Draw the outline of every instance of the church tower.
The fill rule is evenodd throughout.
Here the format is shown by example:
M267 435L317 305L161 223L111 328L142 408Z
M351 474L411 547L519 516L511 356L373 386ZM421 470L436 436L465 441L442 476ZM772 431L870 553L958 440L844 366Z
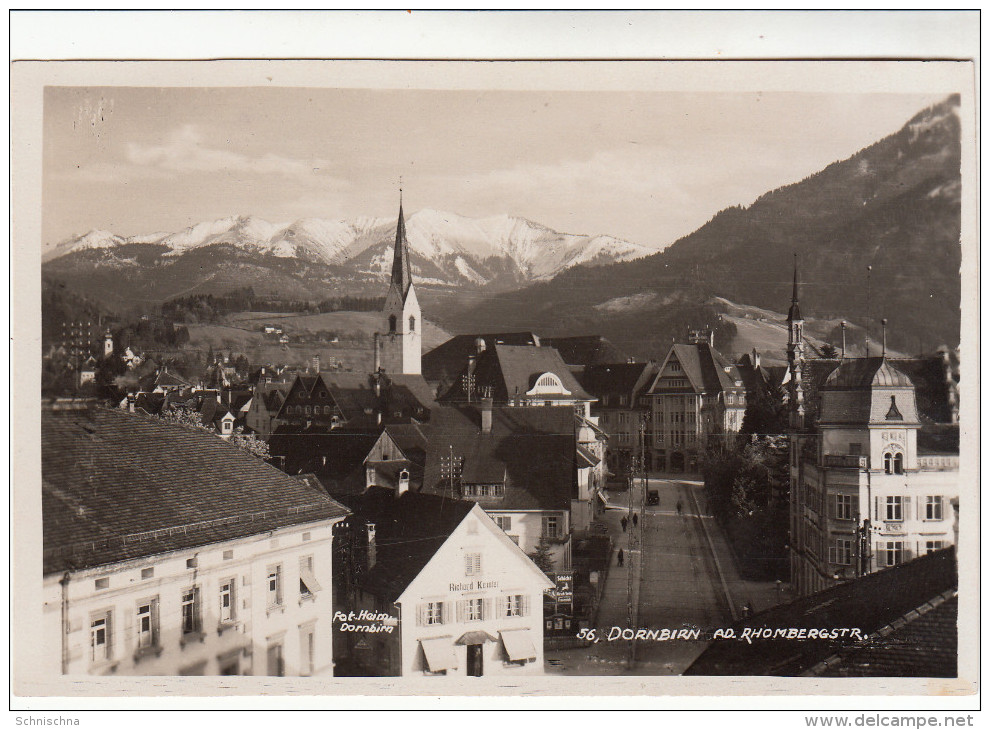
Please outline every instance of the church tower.
M788 339L787 350L789 373L789 380L788 385L790 408L790 425L792 429L801 429L804 425L804 397L802 379L802 373L804 362L803 320L799 311L797 257L795 253L792 300L787 319L788 329Z
M383 311L384 326L378 340L376 355L382 370L388 374L421 374L422 328L421 312L412 281L411 268L400 189L400 201L390 285Z

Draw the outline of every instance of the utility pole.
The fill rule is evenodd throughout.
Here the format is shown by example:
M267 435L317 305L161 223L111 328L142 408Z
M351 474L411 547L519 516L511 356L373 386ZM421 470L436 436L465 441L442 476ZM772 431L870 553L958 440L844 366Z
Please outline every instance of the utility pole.
M634 474L639 476L639 492L636 496L634 488L629 495L630 511L635 515L638 508L638 518L629 532L629 567L627 577L627 626L635 632L638 627L634 625L638 617L638 605L634 611L633 590L634 556L638 550L641 576L645 558L644 550L645 542L643 538L646 518L646 495L648 487L648 476L646 471L645 448L645 433L649 414L643 414L638 425L637 444L637 455L634 461ZM634 666L636 658L636 641L634 637L629 644L628 665L630 669ZM633 478L630 485L635 485L637 480Z

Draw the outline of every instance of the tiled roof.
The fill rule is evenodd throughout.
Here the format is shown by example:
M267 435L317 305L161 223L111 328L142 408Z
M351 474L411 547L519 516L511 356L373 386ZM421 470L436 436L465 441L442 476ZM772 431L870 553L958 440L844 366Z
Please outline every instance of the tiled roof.
M308 428L297 425L284 425L277 428L268 441L271 456L284 460L284 469L289 474L314 473L334 496L362 489L364 485L364 461L379 436L375 433L357 432L341 429L328 430L318 426Z
M288 526L343 516L347 511L331 498L314 494L308 487L210 433L191 427L164 424L152 417L115 410L92 408L86 410L42 411L42 484L44 572L78 569L238 538Z
M910 379L883 358L846 359L832 372L818 389L820 400L818 419L821 424L877 424L894 423L919 424L914 390Z
M435 408L430 425L430 440L422 491L450 496L449 477L445 476L444 460L452 454L463 461L462 481L466 483L505 483L505 496L496 504L503 509L561 510L569 507L575 482L575 461L577 449L574 412L571 407L497 407L493 409L491 434L481 433L481 413L473 406Z
M836 388L904 387L912 387L912 383L909 377L902 372L888 359L881 357L872 357L868 358L849 358L841 361L839 366L828 377L823 387Z
M359 578L359 583L363 589L388 601L395 601L421 571L473 508L475 503L414 492L406 492L397 497L394 490L372 487L361 494L342 498L354 513L348 520L355 524L374 522L376 537L376 563L370 570Z
M678 361L686 378L691 385L684 388L677 388L673 390L684 390L689 392L714 394L727 390L744 388L735 385L736 381L743 381L742 376L734 365L730 364L721 354L707 343L672 345L665 362L673 357ZM660 389L671 390L663 385L658 373L651 388L651 393Z
M410 423L408 424L397 424L386 426L385 431L396 445L409 460L422 466L425 462L425 456L428 446L428 436L429 424Z
M893 623L932 600L957 587L957 572L954 548L948 548L894 567L886 569L767 610L737 622L733 627L738 637L745 627L779 629L858 628L865 637ZM797 676L809 671L828 658L858 642L849 636L833 640L772 638L752 641L713 641L684 674L690 675L752 675Z
M178 386L180 387L185 386L187 387L191 385L189 382L178 376L165 370L161 370L157 375L154 382L155 387L160 386Z
M904 623L886 635L843 650L830 661L815 668L814 674L818 676L837 677L954 677L958 675L957 665L958 643L958 598L953 597L922 613L906 617Z
M423 377L431 383L451 382L465 369L469 355L477 355L478 349L477 340L483 340L486 349L491 350L498 344L539 346L540 338L532 332L516 332L458 335L423 355L421 365Z
M628 356L617 348L607 339L600 335L587 335L583 336L542 338L541 345L556 348L567 365L589 366L610 363L623 363L628 360Z

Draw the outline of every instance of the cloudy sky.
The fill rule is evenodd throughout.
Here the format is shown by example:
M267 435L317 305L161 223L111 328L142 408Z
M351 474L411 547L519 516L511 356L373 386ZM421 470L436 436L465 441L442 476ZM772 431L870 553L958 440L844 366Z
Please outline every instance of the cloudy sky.
M45 247L96 228L128 235L177 230L202 221L234 215L254 215L276 223L307 217L342 218L395 215L399 175L403 178L407 212L429 207L475 217L503 214L522 216L568 233L605 233L659 248L694 230L725 206L750 203L767 190L792 183L899 129L913 114L942 97L913 94L868 94L428 91L279 88L115 88L48 87L44 98L43 238Z

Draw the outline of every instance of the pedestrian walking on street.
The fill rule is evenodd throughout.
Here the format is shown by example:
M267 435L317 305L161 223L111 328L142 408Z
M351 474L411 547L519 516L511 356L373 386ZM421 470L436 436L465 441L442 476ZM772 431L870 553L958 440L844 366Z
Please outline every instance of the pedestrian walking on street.
M677 514L680 515L682 514L682 502L679 500L677 503L676 508Z
M618 552L617 557L618 567L622 567L624 563L624 553L622 549L620 548Z
M623 530L623 532L626 532L627 528L627 519L624 515L621 519L621 526Z
M638 513L633 512L632 521L634 527L638 525Z

